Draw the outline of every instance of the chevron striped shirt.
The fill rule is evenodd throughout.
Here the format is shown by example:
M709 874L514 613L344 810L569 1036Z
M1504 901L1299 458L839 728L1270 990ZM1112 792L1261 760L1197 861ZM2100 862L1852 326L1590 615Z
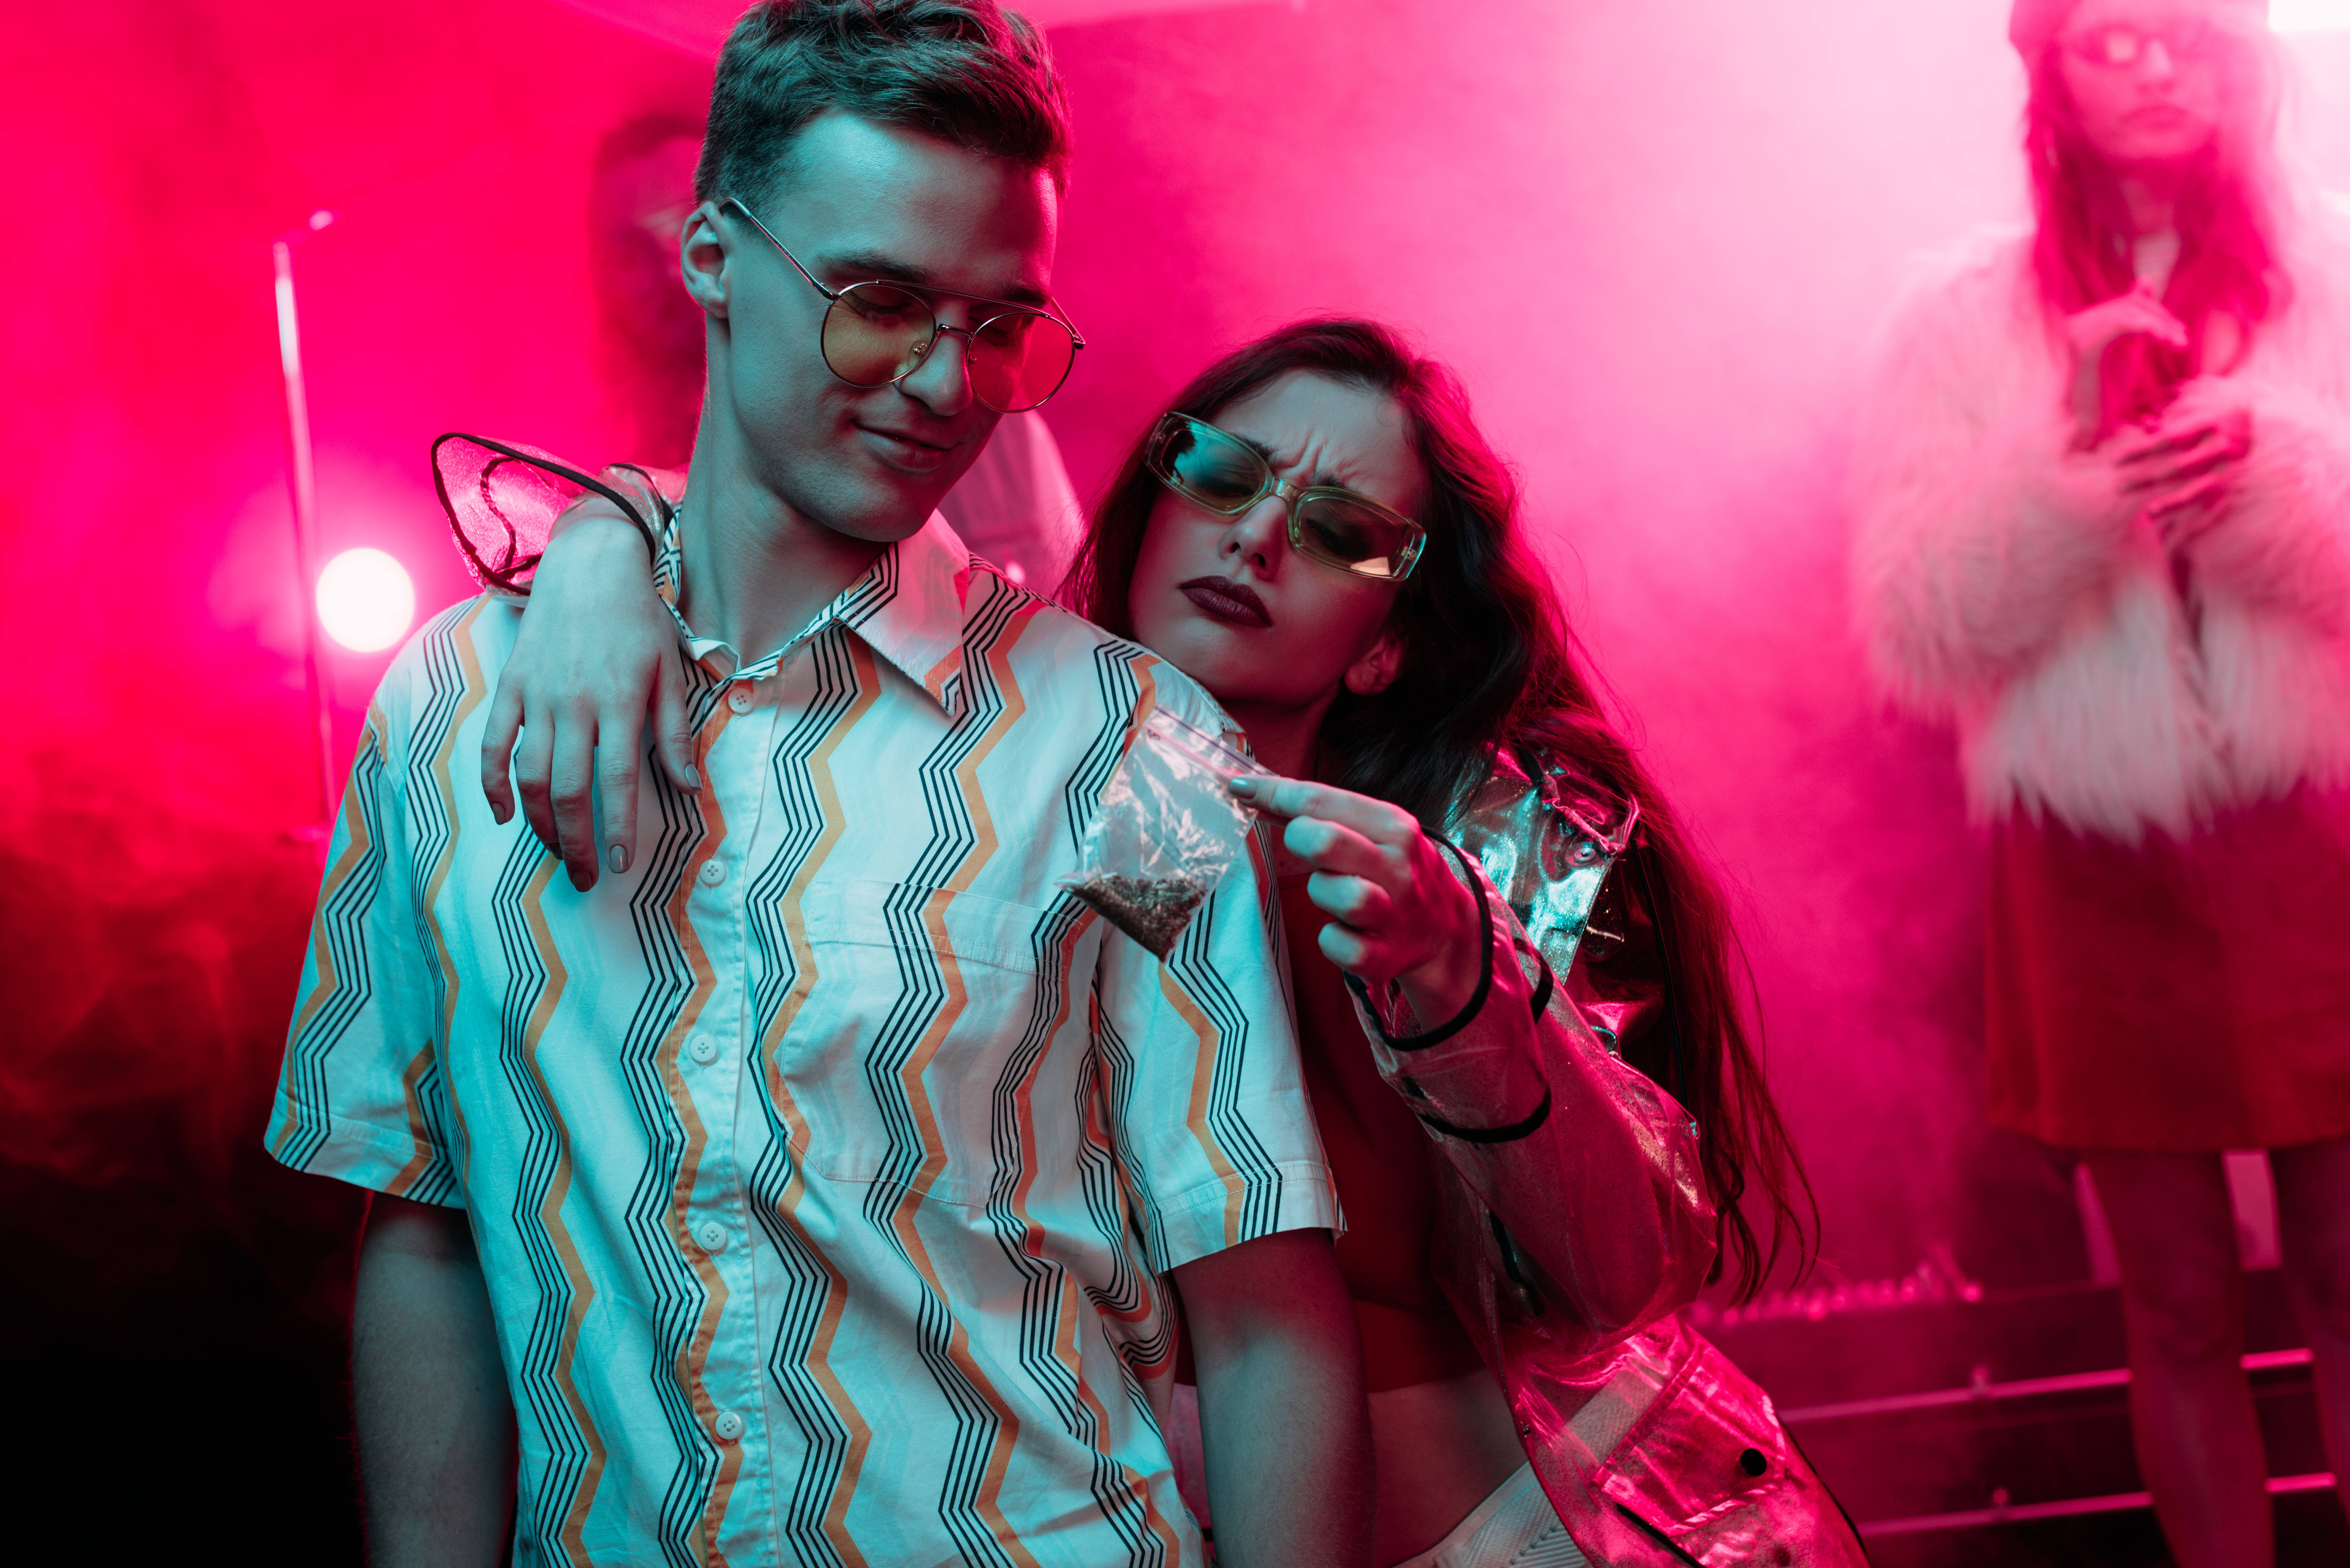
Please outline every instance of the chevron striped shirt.
M1014 587L931 519L774 656L737 669L729 649L690 641L700 794L647 780L634 867L580 895L522 823L494 824L473 773L490 694L519 626L519 602L485 595L434 618L399 656L377 693L330 849L268 1141L286 1165L470 1213L521 1434L516 1563L1197 1564L1202 1551L1162 1442L1175 1345L1168 1270L1240 1241L1291 1228L1336 1228L1336 1203L1301 1085L1263 863L1228 877L1164 965L1059 888L1102 789L1138 726L1157 705L1213 728L1218 710L1172 667Z

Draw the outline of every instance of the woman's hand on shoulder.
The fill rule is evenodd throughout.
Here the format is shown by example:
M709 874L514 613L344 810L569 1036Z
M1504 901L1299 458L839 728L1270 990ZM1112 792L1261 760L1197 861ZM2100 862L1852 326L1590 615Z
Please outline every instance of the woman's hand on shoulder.
M1477 895L1459 878L1447 850L1430 837L1409 814L1391 804L1336 787L1275 776L1234 779L1234 794L1275 818L1285 819L1283 845L1314 868L1307 890L1315 905L1335 920L1319 932L1318 946L1330 961L1369 983L1398 981L1423 1024L1442 1023L1469 1003L1483 967L1483 927Z
M664 773L681 789L700 789L686 719L686 691L676 627L652 587L643 535L609 502L591 493L567 509L536 571L515 648L501 671L482 743L482 784L497 822L512 819L518 785L522 812L542 842L563 859L575 888L592 888L603 865L623 873L632 862L647 712ZM601 779L602 832L595 819L595 788Z

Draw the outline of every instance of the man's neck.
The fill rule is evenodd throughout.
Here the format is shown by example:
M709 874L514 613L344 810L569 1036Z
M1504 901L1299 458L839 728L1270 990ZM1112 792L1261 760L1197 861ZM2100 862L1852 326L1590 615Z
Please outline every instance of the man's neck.
M888 546L840 533L803 516L756 478L744 452L706 421L691 462L681 537L683 570L678 608L697 636L724 640L745 664L764 657L796 634L840 593L865 575Z

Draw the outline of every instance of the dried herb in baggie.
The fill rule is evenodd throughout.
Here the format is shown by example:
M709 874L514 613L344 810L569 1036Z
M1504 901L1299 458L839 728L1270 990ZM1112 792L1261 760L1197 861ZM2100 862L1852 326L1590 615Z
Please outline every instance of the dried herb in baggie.
M1162 961L1232 865L1245 861L1253 808L1234 798L1227 784L1236 775L1264 775L1261 766L1223 741L1159 709L1145 721L1103 790L1097 812L1079 846L1077 868L1059 884Z
M1139 877L1112 875L1070 883L1069 892L1099 911L1105 918L1157 957L1164 960L1188 926L1210 888L1188 877Z

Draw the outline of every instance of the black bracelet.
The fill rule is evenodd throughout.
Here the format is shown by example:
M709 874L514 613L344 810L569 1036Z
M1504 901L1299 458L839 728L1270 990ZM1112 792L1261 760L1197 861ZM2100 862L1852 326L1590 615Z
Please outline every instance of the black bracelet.
M1552 1108L1552 1094L1546 1083L1543 1097L1535 1111L1519 1122L1495 1128L1466 1128L1425 1113L1415 1113L1423 1123L1445 1136L1471 1143L1491 1145L1520 1140L1531 1135L1545 1123Z
M487 438L452 431L435 439L432 451L452 440L464 441L498 454L501 460L523 464L554 475L599 495L618 506L646 545L651 564L658 568L661 547L653 527L627 496L605 482L552 459ZM458 544L480 580L526 597L529 586L511 580L526 568L535 570L544 553L495 566L481 559L447 492L446 478L434 463L435 490L457 535ZM647 473L634 464L622 464L643 478L659 508L666 513L669 504Z

